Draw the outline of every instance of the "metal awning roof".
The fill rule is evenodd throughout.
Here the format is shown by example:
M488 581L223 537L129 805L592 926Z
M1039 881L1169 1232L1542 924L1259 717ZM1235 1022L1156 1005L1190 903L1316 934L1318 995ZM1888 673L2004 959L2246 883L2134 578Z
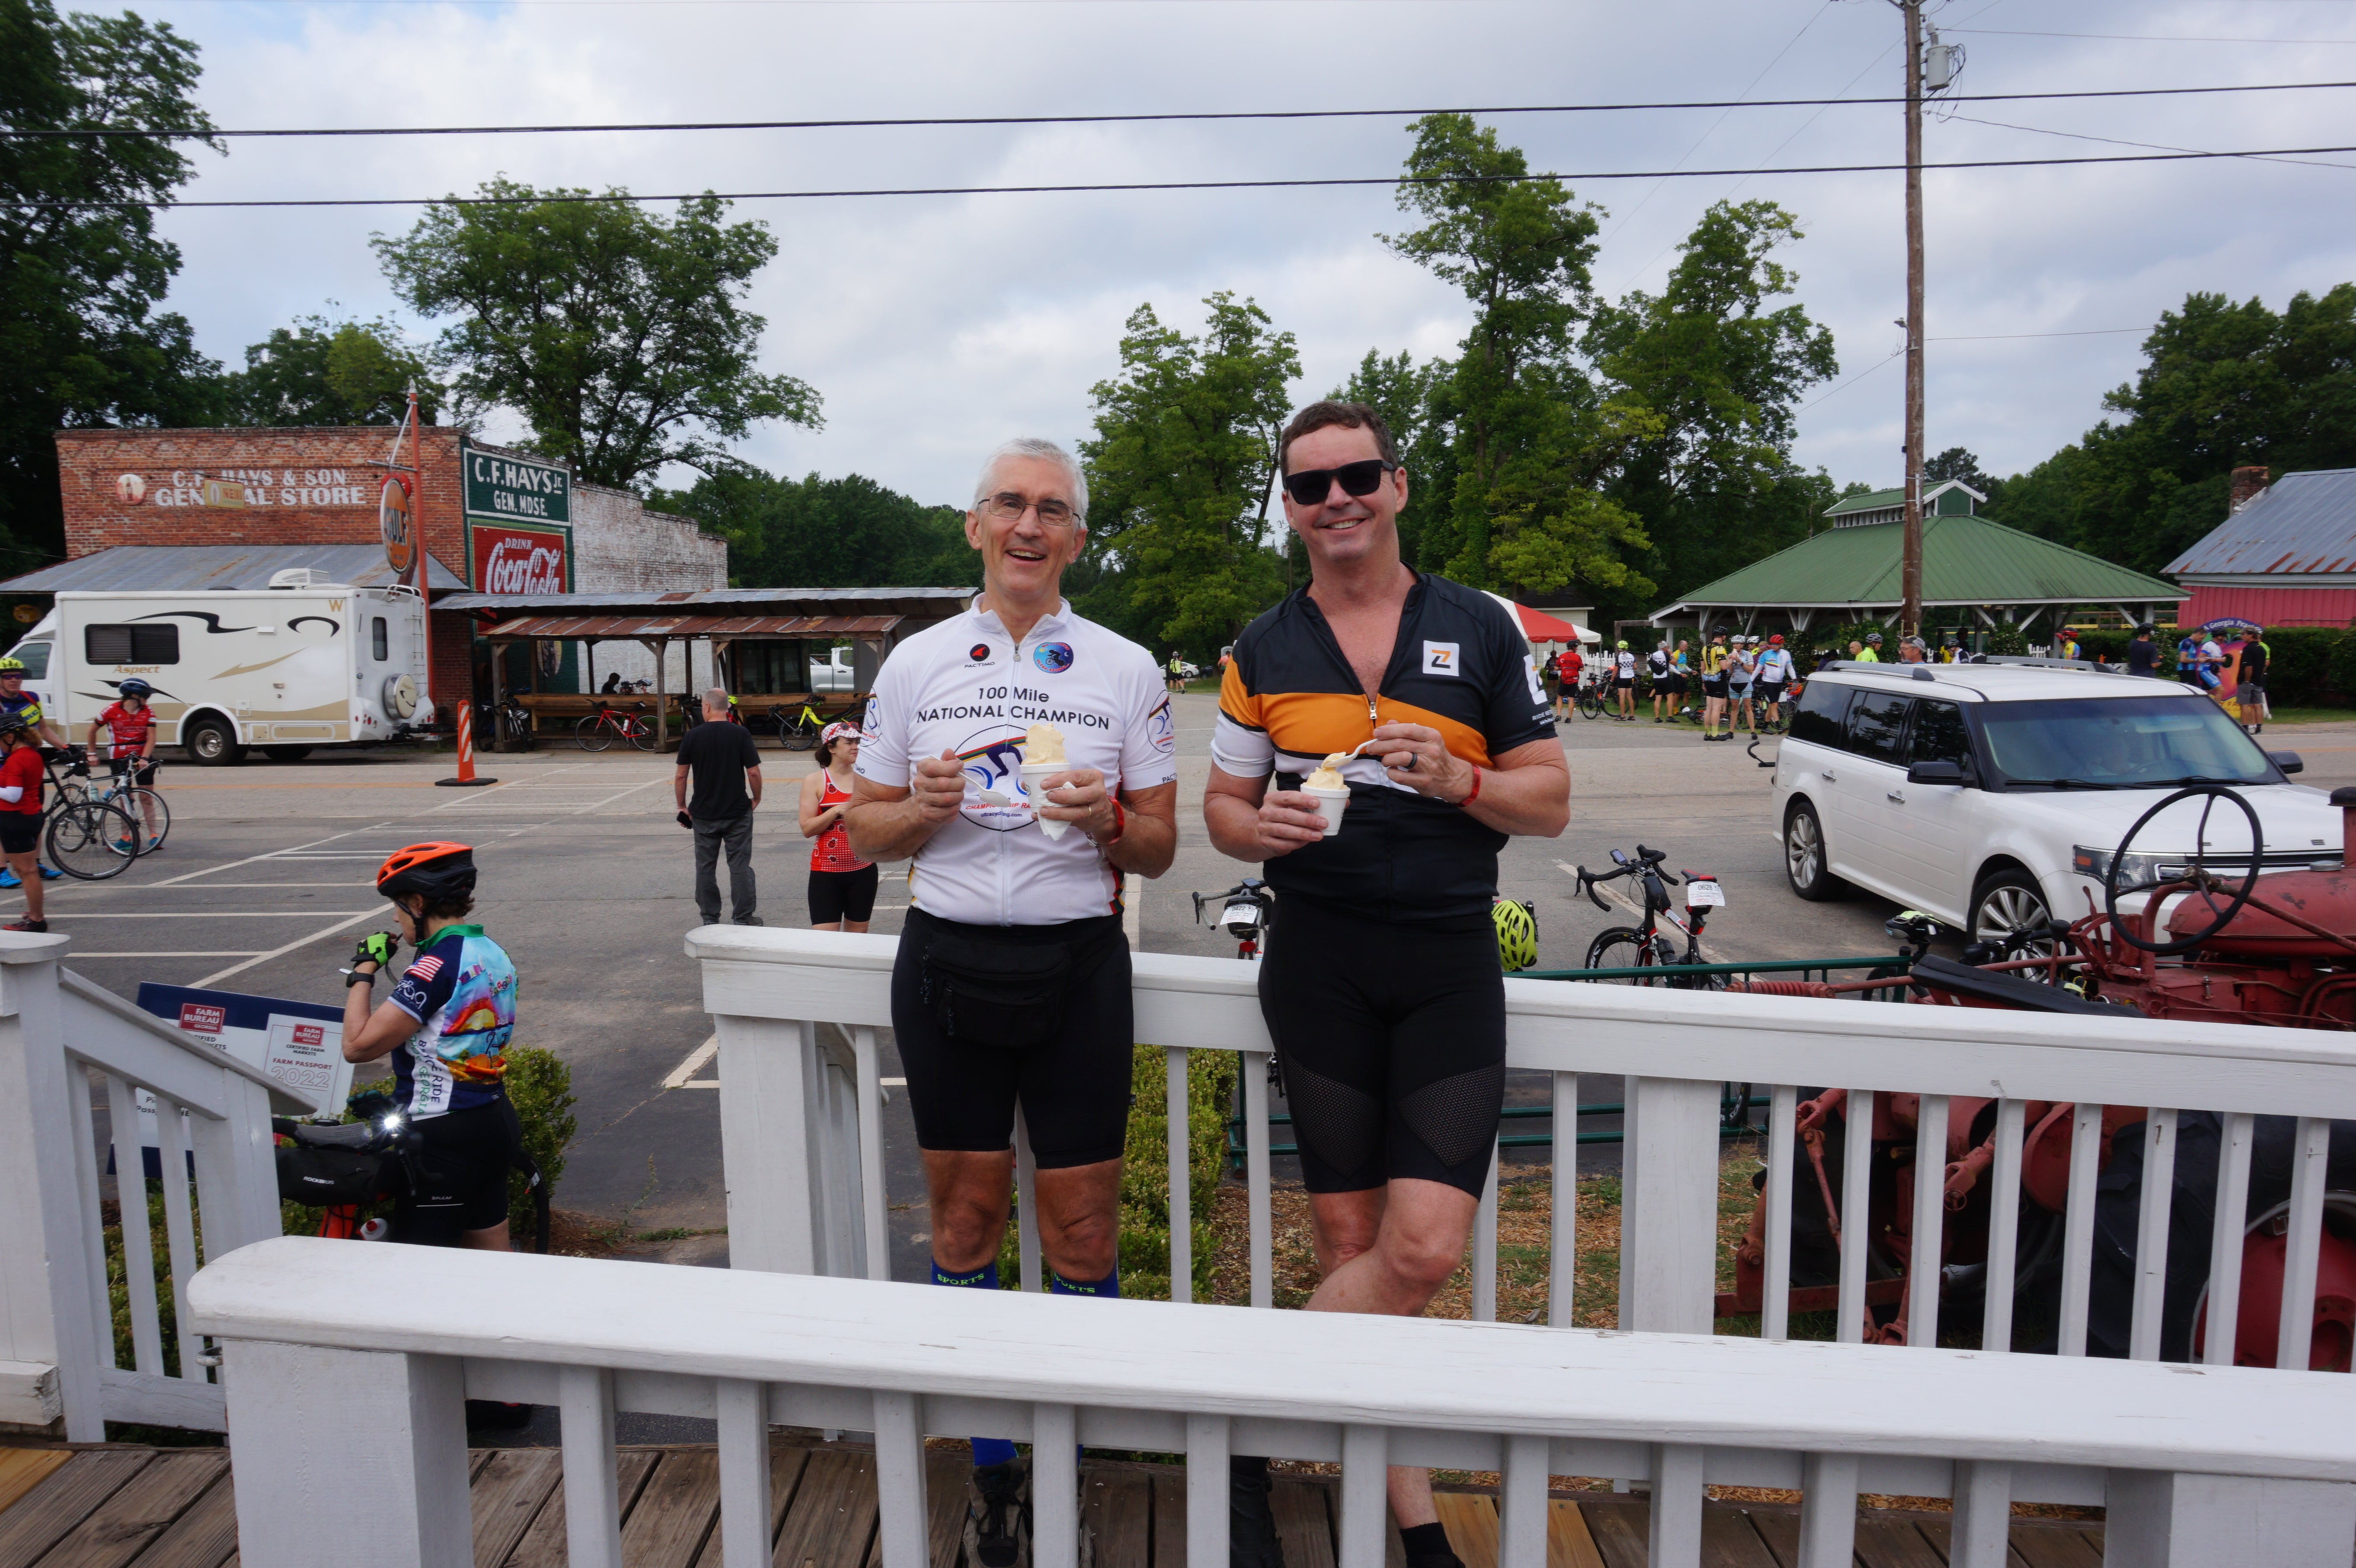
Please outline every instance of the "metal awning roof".
M905 619L898 615L827 616L573 614L519 617L501 623L480 634L487 639L529 638L571 640L615 638L643 639L695 638L802 638L817 636L881 636L888 634Z
M729 610L754 614L766 608L772 614L850 613L893 613L943 619L958 612L980 590L931 587L810 588L779 587L678 592L646 591L556 594L504 594L468 592L437 602L437 606L456 610L495 610L512 613L577 614L596 611L668 613Z
M2211 577L2237 579L2282 578L2281 587L2308 586L2297 578L2343 577L2356 571L2356 468L2286 473L2164 569L2169 574L2190 580Z
M274 573L294 568L309 568L324 581L369 588L391 587L398 580L386 563L382 546L370 544L285 545L239 544L205 546L118 546L0 581L0 590L16 592L188 592L219 589L263 590ZM437 559L430 558L429 582L435 591L465 590L466 582ZM437 597L436 608L451 603Z

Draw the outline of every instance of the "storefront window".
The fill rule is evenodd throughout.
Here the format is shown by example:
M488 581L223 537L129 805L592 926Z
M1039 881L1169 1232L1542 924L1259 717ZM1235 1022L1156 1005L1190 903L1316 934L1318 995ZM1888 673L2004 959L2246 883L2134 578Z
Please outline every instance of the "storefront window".
M734 666L734 689L741 694L773 695L804 692L807 688L806 644L799 640L766 639L736 641L730 645L730 661Z

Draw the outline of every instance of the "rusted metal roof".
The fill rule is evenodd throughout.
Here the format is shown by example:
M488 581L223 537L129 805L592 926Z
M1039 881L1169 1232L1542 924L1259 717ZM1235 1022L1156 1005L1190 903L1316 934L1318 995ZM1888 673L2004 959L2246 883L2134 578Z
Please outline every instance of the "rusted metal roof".
M2356 468L2286 474L2164 570L2179 578L2348 576L2356 573Z
M122 546L106 549L1 582L0 589L14 592L198 591L213 588L265 590L273 574L292 568L312 569L321 582L380 589L396 581L380 545L276 545L238 544L205 546ZM430 583L437 592L465 589L465 581L436 559L431 559Z
M487 638L530 638L572 640L615 638L802 638L824 636L882 636L899 625L904 618L896 615L814 615L783 616L692 614L574 614L519 617L496 625L481 634Z

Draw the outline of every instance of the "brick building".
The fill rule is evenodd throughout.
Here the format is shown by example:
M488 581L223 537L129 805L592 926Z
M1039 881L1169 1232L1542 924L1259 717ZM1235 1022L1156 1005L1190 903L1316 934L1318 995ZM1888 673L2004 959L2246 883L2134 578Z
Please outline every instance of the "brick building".
M169 546L381 546L393 433L381 426L290 428L65 431L57 435L69 562L108 551ZM576 483L568 469L520 453L477 443L454 427L426 427L401 453L414 536L434 560L472 589L507 592L697 591L726 587L725 546L686 518L648 511L631 493ZM473 688L481 663L470 615L437 611L433 615L432 694L445 703ZM571 677L577 656L570 652L542 683L561 689ZM200 586L156 580L157 589Z

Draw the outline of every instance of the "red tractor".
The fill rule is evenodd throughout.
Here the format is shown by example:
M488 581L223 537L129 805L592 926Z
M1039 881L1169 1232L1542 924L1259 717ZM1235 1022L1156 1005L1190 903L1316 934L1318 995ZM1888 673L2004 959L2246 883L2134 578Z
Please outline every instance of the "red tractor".
M2104 906L2075 920L1967 948L1962 964L1926 953L1935 928L1911 911L1890 922L1890 931L1912 944L1905 975L1849 984L1761 981L1730 988L1828 997L1855 991L1922 1004L2356 1029L2356 879L2339 859L2259 877L2264 852L2254 811L2230 789L2202 785L2176 792L2144 815L2101 868ZM1907 1279L1916 1265L1911 1237L1918 1096L1875 1095L1869 1201L1861 1230L1869 1250L1866 1339L1902 1344ZM1800 1104L1793 1219L1793 1311L1831 1308L1841 1246L1858 1238L1858 1225L1838 1212L1847 1094L1827 1088ZM2179 1118L2160 1357L2171 1360L2198 1357L2216 1187L2220 1117L2187 1110ZM2104 1107L2089 1320L2090 1353L2126 1355L2142 1165L2144 1107ZM2235 1364L2274 1366L2294 1136L2292 1117L2258 1117L2254 1135L2235 1349ZM2023 1300L2021 1349L2033 1349L2040 1305L2058 1295L2074 1104L2026 1104L2016 1291ZM1992 1213L1985 1176L1994 1158L1995 1101L1951 1098L1940 1266L1943 1298L1965 1306L1981 1292ZM2333 1127L2310 1366L2347 1371L2356 1334L2356 1123ZM2135 852L2136 837L2169 805L2204 796L2196 843L2207 842L2210 814L2225 802L2247 817L2252 849L2173 859ZM1763 1199L1736 1254L1736 1289L1719 1296L1720 1316L1760 1310L1763 1261ZM2348 818L2346 844L2356 844L2356 787L2332 794Z

